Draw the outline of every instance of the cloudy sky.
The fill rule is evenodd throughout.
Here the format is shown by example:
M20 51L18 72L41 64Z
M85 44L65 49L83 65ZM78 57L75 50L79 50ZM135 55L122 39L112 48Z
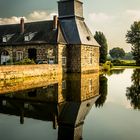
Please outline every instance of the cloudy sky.
M124 42L126 41L125 40L125 36L126 32L130 29L131 24L135 21L136 21L140 20L140 0L82 0L84 3L84 13L86 22L94 35L95 31L100 31L104 33L108 41L109 47L110 49L114 47L121 47L125 49L126 51L130 51L131 46ZM25 17L26 21L29 21L44 20L52 18L53 15L57 13L57 0L0 0L0 24L6 24L15 23L19 22L19 18L21 17Z

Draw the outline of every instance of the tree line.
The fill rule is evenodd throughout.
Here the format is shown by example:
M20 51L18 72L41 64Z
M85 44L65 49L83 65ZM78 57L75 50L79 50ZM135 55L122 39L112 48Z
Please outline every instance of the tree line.
M126 36L126 42L132 45L132 47L131 52L127 53L125 52L123 48L117 47L114 48L109 51L109 55L110 55L112 59L127 59L132 60L133 58L136 62L136 65L140 65L140 21L136 22L135 22L131 25L130 30L127 31ZM96 30L94 37L96 41L97 41L100 46L100 63L105 63L107 61L108 55L108 45L107 40L103 32L97 31Z

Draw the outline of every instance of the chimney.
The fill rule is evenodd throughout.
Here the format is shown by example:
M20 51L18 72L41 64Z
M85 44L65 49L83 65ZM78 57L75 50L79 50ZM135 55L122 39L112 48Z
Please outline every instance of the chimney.
M24 18L21 18L20 21L20 29L22 35L24 32Z
M56 14L54 17L53 15L53 30L56 30L58 25L58 18Z

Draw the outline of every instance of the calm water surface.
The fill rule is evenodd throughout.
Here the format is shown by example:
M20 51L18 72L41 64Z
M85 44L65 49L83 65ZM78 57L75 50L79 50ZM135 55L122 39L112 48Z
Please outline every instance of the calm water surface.
M84 75L71 75L67 76L58 82L50 83L45 86L29 89L20 90L16 91L10 84L4 83L3 89L3 93L0 94L0 140L64 140L82 140L80 139L89 140L140 140L140 110L140 70L127 69L125 70L119 70L100 76L98 74ZM13 92L9 90L12 88Z

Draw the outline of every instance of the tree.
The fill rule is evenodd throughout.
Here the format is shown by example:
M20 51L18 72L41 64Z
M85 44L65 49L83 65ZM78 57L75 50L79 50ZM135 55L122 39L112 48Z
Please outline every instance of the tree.
M107 59L107 54L108 48L107 41L105 35L101 32L97 32L97 30L94 36L95 39L101 47L100 48L100 63L105 63Z
M132 52L127 52L129 53L125 53L125 55L124 59L127 60L133 60L133 57Z
M123 58L125 55L125 51L121 48L117 47L112 49L109 51L110 56L115 59Z
M132 105L134 109L139 109L140 111L140 69L135 69L131 78L132 82L132 85L129 87L127 87L126 94L128 100L130 100L131 104Z
M131 26L130 30L128 32L127 30L126 39L127 43L130 43L132 46L132 52L134 59L135 61L136 59L136 64L139 65L140 65L140 21L136 22L134 22Z

